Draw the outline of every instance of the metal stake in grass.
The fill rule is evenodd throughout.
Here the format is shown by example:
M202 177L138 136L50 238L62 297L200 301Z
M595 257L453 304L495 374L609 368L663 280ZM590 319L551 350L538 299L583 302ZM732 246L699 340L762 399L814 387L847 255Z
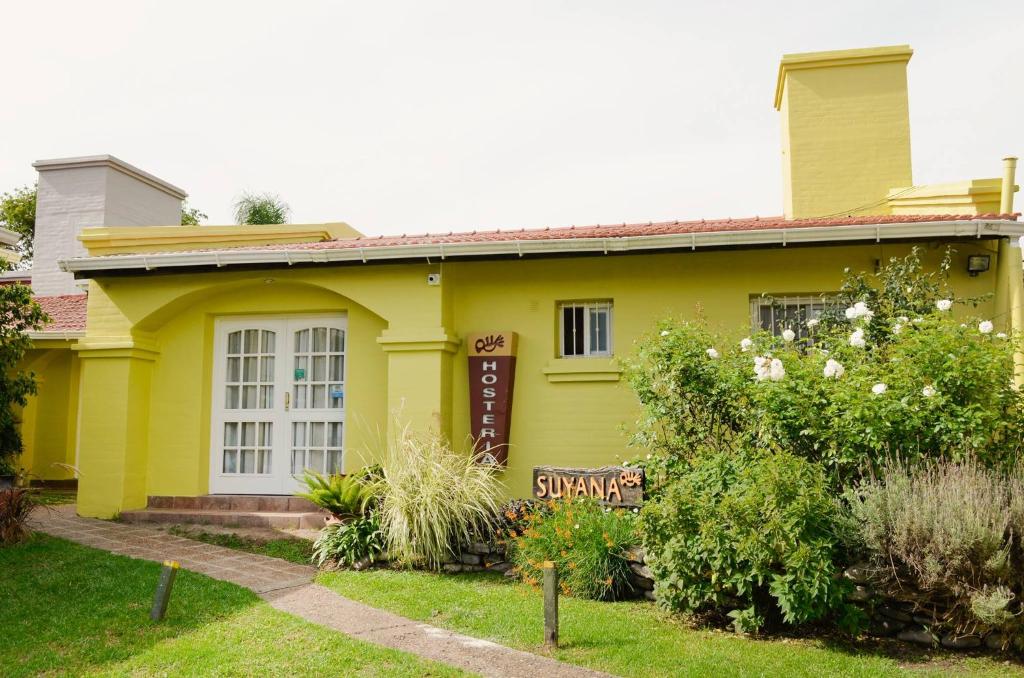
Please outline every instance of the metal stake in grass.
M558 598L559 594L558 581L558 571L553 561L545 561L542 566L543 576L544 611L544 645L550 647L558 647Z
M157 587L156 589L154 601L150 616L152 621L162 621L165 615L175 577L180 566L178 562L174 561L164 561Z

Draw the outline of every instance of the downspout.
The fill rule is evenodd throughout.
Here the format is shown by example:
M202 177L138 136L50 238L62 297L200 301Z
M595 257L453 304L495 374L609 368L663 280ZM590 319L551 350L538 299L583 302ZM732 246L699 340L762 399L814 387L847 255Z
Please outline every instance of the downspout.
M1017 161L1017 157L1007 157L1003 159L1004 165L1004 173L1001 188L1000 212L1005 215L1012 214L1013 210L1014 193L1016 189L1015 180L1015 173Z

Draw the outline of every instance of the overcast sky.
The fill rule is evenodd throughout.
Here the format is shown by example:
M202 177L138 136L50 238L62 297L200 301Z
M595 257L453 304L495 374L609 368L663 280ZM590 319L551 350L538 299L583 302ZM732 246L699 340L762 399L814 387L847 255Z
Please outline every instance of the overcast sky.
M999 175L1003 155L1024 153L1024 2L730 2L634 1L374 2L55 1L3 3L0 65L4 94L0 110L0 191L35 181L32 160L109 152L185 189L212 223L230 223L232 199L243 190L276 192L293 207L293 222L345 221L368 234L781 214L779 119L772 103L778 60L785 53L908 43L916 50L909 67L915 184Z

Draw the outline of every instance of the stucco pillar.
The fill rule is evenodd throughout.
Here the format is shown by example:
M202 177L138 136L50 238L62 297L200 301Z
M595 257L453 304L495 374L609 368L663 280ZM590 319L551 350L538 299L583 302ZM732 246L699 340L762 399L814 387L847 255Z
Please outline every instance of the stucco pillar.
M153 363L157 356L156 349L130 341L101 344L84 344L78 346L80 361L80 423L78 445L78 466L79 470L78 513L83 516L109 518L122 511L146 507L147 498L148 427L150 412L150 388Z
M1008 238L1004 238L999 241L995 306L996 315L1005 329L1018 335L1024 335L1024 265L1022 265L1022 249L1018 247ZM1018 352L1015 356L1016 368L1015 379L1018 385L1024 384L1024 356Z
M459 346L459 340L441 327L420 329L385 330L377 340L388 357L388 408L389 412L388 435L392 440L399 427L407 424L419 431L433 429L450 438L452 427L452 358Z

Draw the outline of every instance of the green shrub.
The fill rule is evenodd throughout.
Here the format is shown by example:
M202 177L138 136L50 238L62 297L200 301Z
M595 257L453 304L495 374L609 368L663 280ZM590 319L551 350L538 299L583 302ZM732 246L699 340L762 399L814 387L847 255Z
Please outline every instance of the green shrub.
M936 271L926 272L915 252L904 259L894 259L871 280L863 275L849 275L838 298L804 339L776 337L764 332L745 338L714 333L702 322L663 322L628 364L629 379L644 408L634 442L653 453L646 465L653 495L687 468L695 451L739 451L745 449L784 449L823 465L837 487L877 468L877 462L890 456L914 463L928 459L977 457L987 465L1007 467L1018 457L1024 437L1024 393L1013 387L1014 351L1020 349L1018 338L995 332L991 321L954 315L951 307L970 304L976 300L955 300L943 283L947 262Z
M379 501L378 516L389 554L403 564L438 568L445 560L458 555L460 547L488 536L496 518L504 491L492 468L475 462L473 455L454 451L443 437L433 432L415 435L405 426L383 455L379 477L371 486Z
M714 452L695 458L687 472L681 474L658 499L646 505L641 514L643 542L647 555L647 564L655 575L658 602L672 611L730 610L738 630L753 631L781 616L782 621L795 624L817 619L841 607L846 584L836 578L837 541L832 528L838 510L819 467L797 456L782 452L757 452L746 454Z
M889 596L910 602L944 626L958 632L983 632L996 629L1024 641L1021 598L1024 593L1021 574L1024 569L1024 551L1020 542L1024 532L1024 481L1019 472L1009 476L970 460L958 463L942 462L911 469L897 461L886 466L878 479L869 479L845 494L854 521L851 548L870 559L873 583Z
M511 557L526 583L537 585L542 579L541 567L545 561L551 561L557 566L563 594L601 600L622 598L633 592L626 552L639 543L634 514L624 509L607 509L592 498L580 497L572 500L552 501L529 513L522 523L522 530L512 534Z
M376 517L372 512L348 521L329 525L323 528L313 546L313 561L319 568L330 561L340 565L351 567L359 563L370 563L377 559L385 551L385 541Z
M27 524L29 517L37 506L29 490L24 488L11 488L0 490L0 547L20 542L27 538L31 532Z
M296 496L306 499L340 519L354 518L363 515L374 498L372 488L363 478L365 474L348 475L334 474L327 476L306 469L302 477L308 491L304 492L296 492Z

